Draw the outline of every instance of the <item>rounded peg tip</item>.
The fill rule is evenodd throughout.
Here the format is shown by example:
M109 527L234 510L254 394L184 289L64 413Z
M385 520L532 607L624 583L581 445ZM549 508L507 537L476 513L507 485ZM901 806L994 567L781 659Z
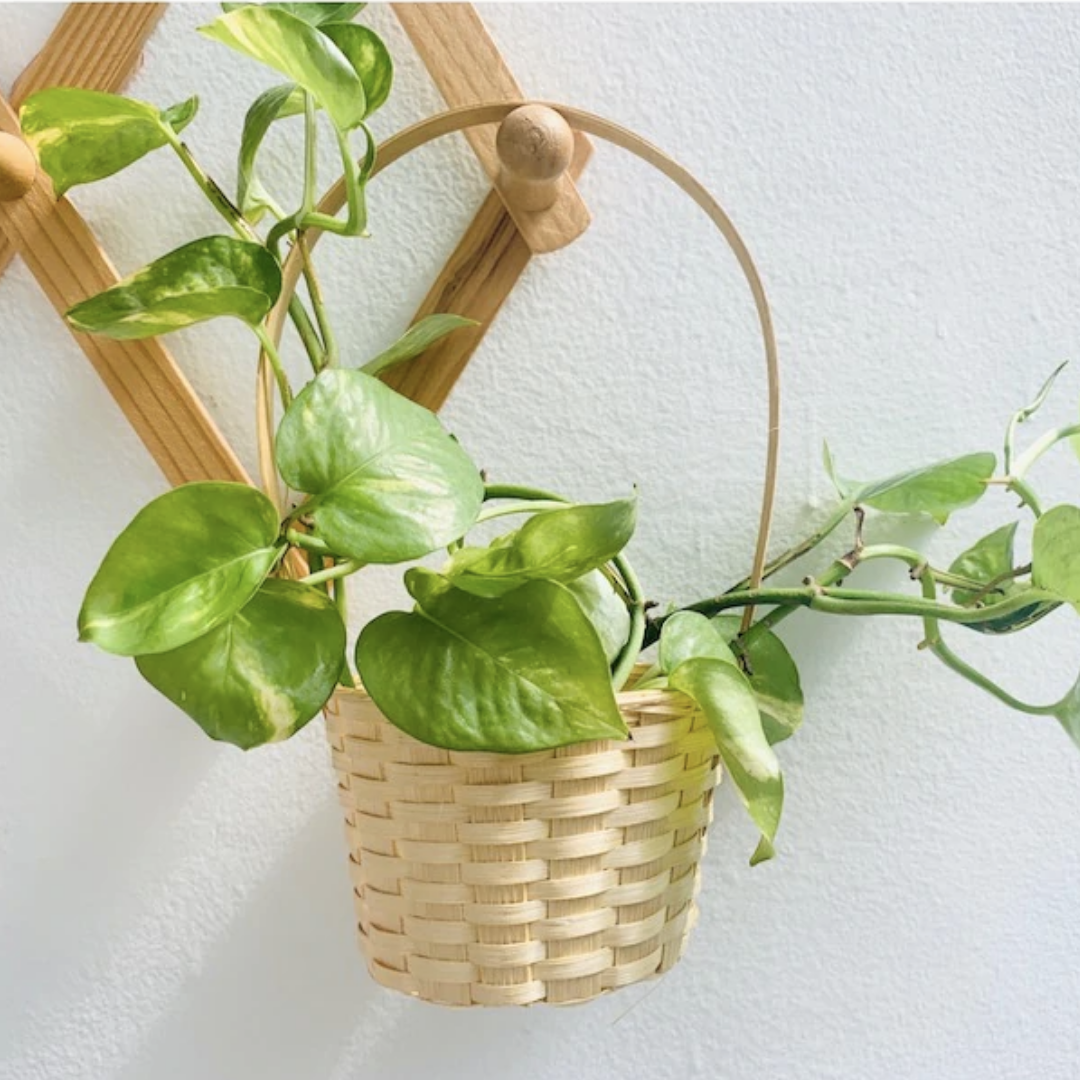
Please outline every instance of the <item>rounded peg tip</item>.
M565 119L555 110L541 104L528 104L519 107L507 115L500 125L497 136L496 147L504 180L511 189L515 200L526 210L546 209L557 198L558 182L571 163L574 151L574 133Z
M22 198L31 188L35 180L37 169L37 162L33 152L23 140L11 134L0 132L0 202L11 202Z

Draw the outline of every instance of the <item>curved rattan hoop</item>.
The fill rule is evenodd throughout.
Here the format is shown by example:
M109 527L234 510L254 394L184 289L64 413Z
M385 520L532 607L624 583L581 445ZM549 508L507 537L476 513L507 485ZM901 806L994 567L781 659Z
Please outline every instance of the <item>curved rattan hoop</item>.
M766 466L757 540L750 581L754 589L760 585L764 572L777 481L780 416L779 374L776 341L763 284L747 247L722 206L690 172L639 135L601 117L570 106L541 102L561 114L571 127L625 149L667 176L707 214L734 254L748 284L758 314L767 368L768 390L768 431ZM438 138L473 127L501 122L511 111L528 102L518 101L480 104L446 111L421 121L389 138L379 147L373 177L414 150ZM266 358L260 365L257 421L262 479L272 498L278 491L272 452L273 388ZM275 343L280 339L289 303L303 269L300 249L294 246L283 266L283 290L269 321L270 334ZM345 203L345 186L341 179L324 195L317 208L323 213L336 214ZM317 242L322 231L312 228L306 232L308 250ZM753 609L746 608L744 626L749 625Z

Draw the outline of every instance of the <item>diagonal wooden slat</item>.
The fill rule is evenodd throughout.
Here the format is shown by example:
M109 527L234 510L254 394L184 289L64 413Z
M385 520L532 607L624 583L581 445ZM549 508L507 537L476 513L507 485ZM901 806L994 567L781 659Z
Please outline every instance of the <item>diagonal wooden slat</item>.
M79 3L68 6L42 49L15 82L10 99L15 111L31 93L53 86L69 86L113 92L121 90L139 65L143 46L164 13L167 4L112 3L94 4ZM0 233L0 276L15 253L5 237Z
M413 321L436 312L449 312L473 319L481 324L474 330L454 332L413 361L390 370L384 378L393 388L434 411L441 408L533 254L546 248L542 242L532 247L520 230L497 189L487 197L418 310ZM522 100L525 96L471 4L393 4L394 11L450 108L486 101ZM490 176L498 172L494 130L480 129L467 135ZM575 141L575 157L568 172L574 181L581 175L591 156L592 144L579 132ZM566 207L581 200L574 188L571 199L561 196L554 212L569 213Z
M490 192L416 313L414 321L431 314L444 312L462 315L481 324L474 329L457 330L410 362L388 370L383 379L395 389L433 411L440 410L533 255L508 213L498 192ZM575 141L575 157L569 170L576 178L583 170L591 154L591 144L581 135Z
M174 360L157 339L119 341L83 334L74 335L126 416L172 484L208 478L247 481L247 475ZM120 278L83 220L67 199L56 200L48 177L40 171L31 190L17 202L0 205L0 232L19 253L58 312L63 312L78 301L114 285ZM9 104L0 96L0 130L18 134L18 118Z

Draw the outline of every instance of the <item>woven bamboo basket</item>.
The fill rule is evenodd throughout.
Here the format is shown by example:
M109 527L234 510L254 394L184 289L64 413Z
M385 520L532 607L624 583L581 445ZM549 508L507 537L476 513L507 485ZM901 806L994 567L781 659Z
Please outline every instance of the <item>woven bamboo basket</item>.
M668 971L680 957L695 921L700 867L718 774L718 751L703 715L682 695L658 690L622 692L617 698L631 737L518 755L451 751L422 744L390 724L364 691L341 689L326 707L327 732L343 805L361 948L373 977L381 984L432 1002L457 1006L579 1002ZM766 297L748 250L719 204L691 174L640 137L591 113L553 105L572 127L629 150L671 179L703 209L728 242L747 280L759 317L768 373L768 451L759 532L751 583L761 582L775 487L780 415L776 349ZM501 123L521 102L502 102L451 110L408 128L379 147L377 172L438 137L483 124ZM272 456L273 381L265 361L260 371L258 423L263 487L280 498ZM270 319L270 334L278 340L303 261L296 250L285 260L283 295ZM323 198L318 209L334 215L345 201L341 182ZM318 230L308 231L308 248L318 240Z
M703 717L684 697L657 691L622 694L619 705L632 734L628 742L595 742L521 755L448 751L421 744L387 722L366 693L340 692L327 710L327 730L344 810L360 939L371 975L380 983L430 1001L451 1005L516 1005L579 1002L668 970L678 960L695 919L699 869L717 776L717 751Z

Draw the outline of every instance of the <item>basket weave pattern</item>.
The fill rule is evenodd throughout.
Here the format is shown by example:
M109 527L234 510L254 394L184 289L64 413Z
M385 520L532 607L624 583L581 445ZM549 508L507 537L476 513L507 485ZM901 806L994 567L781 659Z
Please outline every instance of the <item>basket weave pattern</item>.
M340 691L327 708L327 731L345 814L361 946L373 977L380 983L433 1002L457 1005L571 1003L662 973L677 961L696 916L695 899L717 772L716 745L702 715L682 696L656 691L620 694L620 704L632 738L626 742L595 742L521 755L448 751L421 744L388 723L371 700L360 691Z

